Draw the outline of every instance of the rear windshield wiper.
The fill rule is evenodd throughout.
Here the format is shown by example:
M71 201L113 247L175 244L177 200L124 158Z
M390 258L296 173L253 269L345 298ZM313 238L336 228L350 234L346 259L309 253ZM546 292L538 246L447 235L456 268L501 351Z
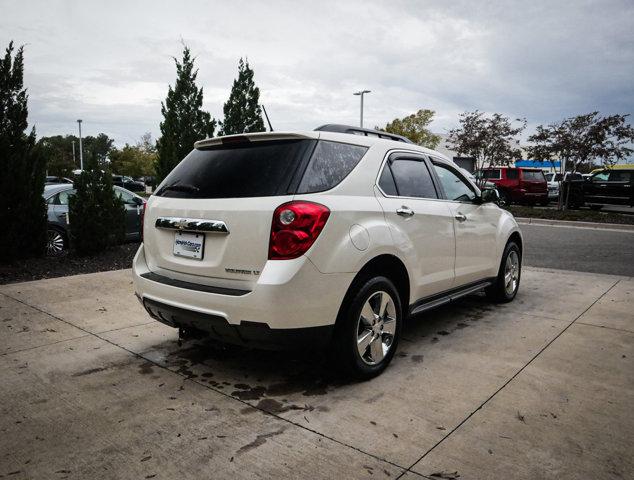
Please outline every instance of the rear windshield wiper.
M164 192L171 191L190 193L195 193L199 192L199 188L193 185L187 184L175 184L173 185L168 185L162 188L158 195L162 195Z

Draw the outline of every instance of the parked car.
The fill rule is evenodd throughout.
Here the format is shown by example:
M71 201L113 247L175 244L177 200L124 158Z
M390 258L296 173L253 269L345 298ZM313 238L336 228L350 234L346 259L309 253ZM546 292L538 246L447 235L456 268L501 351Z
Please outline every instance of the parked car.
M547 181L548 195L549 200L556 200L559 198L560 184L562 181L581 180L583 179L582 174L575 172L566 172L565 174L559 173L550 172L544 174Z
M70 227L68 217L68 201L70 196L74 195L76 191L72 185L65 184L45 186L43 195L47 204L48 214L47 249L47 254L51 256L59 255L68 248ZM126 212L126 226L125 231L127 240L140 240L142 233L142 219L145 202L143 198L125 189L115 186L113 191L123 200Z
M145 185L143 182L137 181L128 176L117 175L113 175L113 184L117 186L121 187L134 192L145 192Z
M591 207L598 208L604 204L627 205L634 206L634 165L629 169L606 169L598 171L584 181L582 185L583 193L583 203Z
M340 133L342 127L323 126L315 131L299 133L256 133L208 139L197 142L193 151L165 178L146 206L143 242L133 262L135 292L152 318L185 332L201 330L220 341L267 348L332 347L343 370L363 379L379 374L393 357L405 318L483 289L493 301L508 302L516 296L520 280L523 238L513 216L493 203L498 198L496 190L479 190L452 161L441 154L395 137Z
M481 170L478 174L478 178L483 178L495 184L502 200L505 204L518 203L547 205L549 201L547 182L542 170L534 168L490 167Z
M45 185L66 184L73 184L73 180L70 179L65 177L55 176L46 176Z

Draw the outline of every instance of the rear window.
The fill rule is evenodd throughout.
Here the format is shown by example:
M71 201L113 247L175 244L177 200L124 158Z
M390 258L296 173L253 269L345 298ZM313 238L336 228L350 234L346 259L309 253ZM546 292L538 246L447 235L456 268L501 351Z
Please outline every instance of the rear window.
M542 171L524 170L522 172L522 176L523 180L530 181L543 181L545 180L544 175Z
M296 193L312 193L331 189L342 181L358 163L368 149L364 147L327 141L303 140L283 140L278 141L243 143L232 145L222 145L200 150L194 150L169 174L157 192L157 196L181 198L235 198L272 196Z
M313 193L328 190L339 184L354 168L359 162L367 150L367 147L346 144L327 141L319 141L312 156L298 188L298 193Z
M311 140L287 140L281 141L242 143L234 145L225 145L199 150L194 150L169 174L156 194L164 197L187 198L231 198L273 196L287 193L292 178L298 166L310 152L315 142Z

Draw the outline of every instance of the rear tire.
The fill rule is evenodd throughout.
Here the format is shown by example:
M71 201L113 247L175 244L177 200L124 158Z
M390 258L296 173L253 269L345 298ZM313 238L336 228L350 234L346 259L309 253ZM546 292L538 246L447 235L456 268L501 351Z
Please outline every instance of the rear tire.
M382 276L376 276L354 283L340 311L333 340L333 348L337 365L341 366L347 375L364 380L377 376L386 368L392 359L397 347L402 325L402 304L397 290L391 280Z
M506 246L503 253L496 281L490 286L485 289L486 294L489 299L497 303L506 303L512 301L515 297L519 288L521 275L521 252L519 246L513 241L509 241Z

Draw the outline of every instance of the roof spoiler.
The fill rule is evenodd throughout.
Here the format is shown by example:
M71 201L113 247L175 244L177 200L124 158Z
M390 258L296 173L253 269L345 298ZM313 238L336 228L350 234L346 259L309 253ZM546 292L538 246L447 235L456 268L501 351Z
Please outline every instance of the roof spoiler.
M197 141L193 144L195 149L204 149L210 147L221 145L231 145L235 144L262 141L287 140L298 139L313 139L318 137L315 136L290 132L259 132L257 133L252 133L215 137Z

